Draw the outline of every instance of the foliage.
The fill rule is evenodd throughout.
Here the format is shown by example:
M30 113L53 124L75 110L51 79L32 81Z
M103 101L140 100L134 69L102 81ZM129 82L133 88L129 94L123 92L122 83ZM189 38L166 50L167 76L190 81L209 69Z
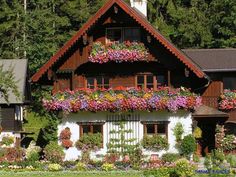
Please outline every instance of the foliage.
M218 149L214 150L205 158L204 164L207 169L211 169L215 167L219 167L223 162L225 160L225 156L222 150Z
M91 54L88 59L89 59L90 62L97 63L101 63L99 64L105 63L110 61L114 61L118 63L125 62L143 61L147 61L148 52L143 43L133 42L126 41L122 43L113 43L107 46L104 46L101 42L97 42L93 43Z
M111 171L115 169L115 168L114 164L104 163L102 166L102 170L105 171Z
M175 172L178 176L185 177L190 177L195 175L195 173L196 167L190 163L187 159L181 159L177 160L175 164L176 164L175 168Z
M51 171L61 171L62 170L62 166L61 165L56 163L53 163L48 165L48 170Z
M44 148L44 152L43 150L46 159L49 161L53 163L59 163L63 161L65 154L63 151L63 148L60 146L59 146L57 142L51 142Z
M76 170L81 171L86 171L86 164L81 162L78 162L76 165Z
M165 138L167 137L163 137L159 135L154 134L156 135L148 136L144 136L142 142L142 146L146 149L155 151L166 150L169 148L168 140Z
M155 177L170 177L170 174L172 174L171 171L171 169L167 167L161 167L157 169L147 170L145 170L143 174L144 176L145 177L152 177L150 176Z
M69 139L62 139L61 142L62 147L66 148L67 149L73 146L73 142Z
M219 109L228 111L231 110L236 109L236 90L224 90L224 92L220 95L219 102Z
M195 127L193 132L193 136L197 139L201 138L202 136L202 132L201 128L197 127Z
M91 159L90 158L90 149L86 150L88 149L84 150L82 150L81 161L82 162L88 164L89 163Z
M6 102L9 102L8 97L10 92L12 92L16 97L18 99L20 98L21 94L18 90L18 89L17 85L16 85L18 81L15 80L15 77L13 72L13 68L11 67L7 69L3 68L3 65L0 65L0 97L3 97Z
M86 134L86 133L82 135L76 143L76 147L80 150L97 150L101 148L102 146L102 134L100 133L93 133L95 134L90 133Z
M107 153L105 156L104 161L107 163L113 163L113 164L117 161L119 160L119 155L116 153Z
M178 158L179 160L181 156L179 155L181 154L176 153L166 153L162 155L161 160L165 162L175 162Z
M232 154L227 154L229 155L225 155L227 156L225 157L227 161L228 162L229 162L231 167L235 168L236 166L236 155Z
M216 144L218 148L224 151L228 151L228 152L232 151L236 149L236 139L235 135L231 134L227 135L225 134L225 130L224 125L216 125Z
M175 89L167 87L161 87L157 90L143 90L139 88L129 88L117 87L119 88L104 90L97 90L83 89L71 91L69 90L62 92L57 93L49 99L44 98L43 103L44 107L49 111L57 111L61 110L65 112L90 111L94 112L101 111L122 111L141 110L139 111L167 110L173 112L175 112L180 109L193 110L201 105L201 98L187 89L183 88Z
M24 153L22 148L19 148L13 147L11 148L6 148L5 160L9 162L13 162L22 161L23 157L23 153Z
M184 132L184 130L183 125L179 122L177 123L176 124L173 130L174 136L175 134L176 142L178 143L182 140L182 136Z
M10 136L6 136L2 137L1 145L2 144L8 146L12 145L14 142L14 137Z
M114 129L109 132L110 136L109 142L107 145L109 154L110 153L114 153L119 155L123 158L126 156L124 155L128 155L133 152L138 145L134 143L136 139L134 138L124 138L128 135L133 133L133 130L131 129L126 129L125 126L127 123L127 121L118 121L120 122L112 123L118 127Z
M193 154L195 152L197 144L196 146L196 142L195 139L191 134L186 136L185 136L181 142L180 146L180 150L181 154L182 154L187 157L189 158L191 154Z
M38 145L37 147L34 141L31 141L31 142L25 152L25 154L26 158L30 161L35 161L39 160L39 153L41 150L41 149Z

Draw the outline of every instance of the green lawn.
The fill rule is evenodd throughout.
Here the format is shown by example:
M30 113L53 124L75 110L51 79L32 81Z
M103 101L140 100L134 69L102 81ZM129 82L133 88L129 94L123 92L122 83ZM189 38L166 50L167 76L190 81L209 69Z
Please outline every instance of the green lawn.
M28 172L14 172L0 171L0 176L3 177L40 177L38 176L43 177L128 177L141 177L143 173L139 172L135 171L136 172L73 172L69 171L65 172L34 172L36 171Z

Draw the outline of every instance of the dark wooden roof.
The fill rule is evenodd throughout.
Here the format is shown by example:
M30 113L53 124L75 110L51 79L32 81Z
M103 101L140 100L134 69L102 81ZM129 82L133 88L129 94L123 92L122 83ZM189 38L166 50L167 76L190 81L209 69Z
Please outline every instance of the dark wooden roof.
M236 71L236 48L230 48L228 49L183 49L183 50L188 56L192 58L192 60L196 63L201 67L203 71L208 72L223 72Z
M214 117L212 118L217 117L229 117L229 115L227 113L220 111L215 108L209 107L205 105L200 105L202 106L198 107L192 115L194 116L192 117Z
M180 50L177 48L164 37L139 13L133 8L132 8L122 0L108 0L98 11L95 15L88 20L82 27L63 47L59 49L57 53L51 57L49 61L40 68L38 72L33 75L31 79L33 82L37 82L42 76L44 74L54 65L54 63L58 61L60 57L62 57L82 36L104 15L113 5L117 5L129 15L138 23L145 29L157 40L164 46L174 55L187 67L191 70L200 78L206 77L205 73L202 71L200 67L196 64L187 56Z

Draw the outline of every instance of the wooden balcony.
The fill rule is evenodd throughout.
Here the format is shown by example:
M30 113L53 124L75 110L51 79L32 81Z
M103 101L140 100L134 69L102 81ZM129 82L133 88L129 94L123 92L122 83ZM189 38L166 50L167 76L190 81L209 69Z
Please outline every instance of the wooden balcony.
M202 99L202 103L207 106L215 108L218 108L218 97L214 96L203 96Z

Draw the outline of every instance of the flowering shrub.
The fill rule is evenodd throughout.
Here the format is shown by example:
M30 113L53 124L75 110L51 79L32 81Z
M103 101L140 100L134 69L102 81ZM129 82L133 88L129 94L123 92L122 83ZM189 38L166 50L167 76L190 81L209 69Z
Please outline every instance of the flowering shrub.
M176 172L177 176L181 176L182 177L182 176L187 177L194 176L195 174L196 166L192 165L188 160L183 158L184 159L180 159L175 162L176 165L175 170L175 174Z
M225 130L224 125L216 125L216 136L215 134L216 144L217 148L218 148L224 151L232 151L236 149L236 136L232 134L227 135L225 134Z
M46 160L47 160L53 163L59 163L63 161L65 154L63 151L63 148L56 143L58 142L50 142L44 149L44 151L43 151L45 155Z
M62 139L61 142L63 147L65 148L69 148L73 146L73 142L69 139Z
M70 140L71 136L71 133L70 128L66 127L65 129L61 131L59 138L61 142L61 144L64 148L68 148L73 146L73 142Z
M108 46L104 46L101 42L96 42L93 44L91 53L88 59L89 59L90 62L97 63L105 63L110 61L114 61L118 63L125 62L144 61L148 61L147 58L148 53L143 43L132 42L126 41L127 42L119 43L113 43Z
M60 139L70 139L71 137L71 133L70 128L66 127L65 129L61 131L60 135Z
M187 89L183 88L176 89L172 89L168 87L160 87L157 91L151 90L145 90L134 88L126 88L120 87L120 88L104 90L94 90L86 89L80 90L59 92L55 94L49 99L43 99L43 104L45 108L49 111L59 111L61 110L65 112L92 111L92 112L103 111L130 111L134 110L143 111L164 110L168 110L172 112L175 112L180 109L191 110L195 109L201 105L201 97L191 92Z
M223 94L220 95L219 102L219 109L224 110L229 110L236 109L236 90L224 90Z
M105 171L110 171L115 169L115 168L114 164L106 163L105 162L102 166L102 170Z
M42 149L38 146L35 145L37 144L33 141L31 141L28 147L25 151L25 155L27 160L31 161L35 161L39 160L39 153L41 150Z
M48 170L51 171L58 171L62 170L62 166L60 164L54 163L53 164L49 164L48 166Z
M78 162L76 165L76 170L81 171L86 171L86 164L81 162Z

